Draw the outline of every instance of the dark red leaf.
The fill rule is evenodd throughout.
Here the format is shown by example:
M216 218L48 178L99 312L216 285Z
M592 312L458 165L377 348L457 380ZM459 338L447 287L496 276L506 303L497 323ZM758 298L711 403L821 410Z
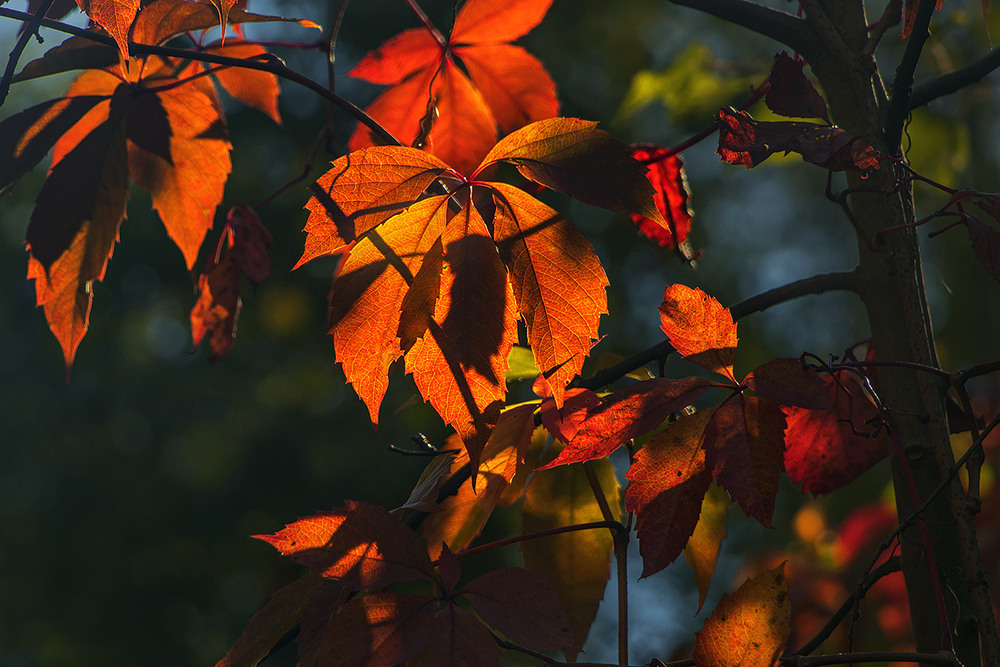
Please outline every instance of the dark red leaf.
M988 275L1000 283L1000 231L989 225L969 215L965 221L968 233L976 258Z
M270 261L268 249L273 243L273 237L250 206L238 205L231 209L227 216L228 224L234 235L234 242L232 253L236 262L244 274L256 285L262 282L270 272Z
M567 444L573 439L580 425L589 415L590 411L601 404L600 398L588 389L567 389L563 408L557 408L553 400L544 400L540 407L542 422L548 432L555 438Z
M778 404L813 409L833 409L829 395L828 386L812 368L804 368L800 359L779 358L760 366L747 375L744 384L756 393Z
M730 108L720 110L718 117L720 132L718 153L724 160L733 164L741 164L750 169L777 152L797 152L807 161L833 171L853 170L858 171L870 171L878 168L878 156L874 149L866 142L837 127L800 122L758 122L745 112Z
M765 98L766 105L777 114L790 117L819 118L829 123L826 103L803 72L804 61L794 60L784 51L775 57L769 77L769 88Z

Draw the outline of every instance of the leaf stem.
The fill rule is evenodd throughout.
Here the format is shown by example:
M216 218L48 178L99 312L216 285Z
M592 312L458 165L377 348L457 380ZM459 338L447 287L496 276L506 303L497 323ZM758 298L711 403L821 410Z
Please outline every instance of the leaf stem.
M581 524L577 524L546 529L502 539L460 551L454 554L456 558L462 558L533 539L571 532L595 529L610 529L616 535L626 532L625 526L616 521L600 521Z

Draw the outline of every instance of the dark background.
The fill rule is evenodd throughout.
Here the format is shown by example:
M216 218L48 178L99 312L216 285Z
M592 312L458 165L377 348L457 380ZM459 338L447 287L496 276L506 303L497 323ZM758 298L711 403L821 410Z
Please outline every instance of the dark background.
M388 444L406 445L417 430L442 443L447 432L398 369L394 372L377 434L334 361L325 325L325 299L334 263L329 257L290 273L302 250L306 180L258 211L275 238L272 275L254 292L246 286L237 342L227 359L209 366L205 349L192 350L188 318L195 296L181 256L150 209L148 195L133 187L128 216L104 282L97 286L91 324L67 384L61 354L25 277L24 231L45 170L41 165L0 202L0 641L0 667L131 664L213 664L268 596L300 572L252 534L274 531L294 519L356 498L395 507L404 501L424 462L388 452ZM611 279L610 306L594 356L630 354L660 340L657 310L665 285L679 281L702 287L726 304L812 273L849 269L856 261L853 233L835 206L822 197L826 173L791 156L751 170L720 164L711 138L685 153L696 215L692 244L705 253L695 272L636 234L630 220L561 198L552 199L594 244ZM739 104L764 77L778 48L774 43L662 2L557 1L541 26L519 42L540 58L556 80L564 115L593 119L622 139L672 145L705 127L721 104ZM283 81L283 127L226 99L235 166L216 220L219 228L230 205L257 202L300 174L327 108L313 93ZM943 365L950 369L997 358L1000 290L974 262L963 229L927 242L926 278ZM997 91L988 81L913 116L911 160L919 171L950 184L997 191ZM809 297L740 322L739 374L772 356L836 353L866 335L862 308L851 296ZM667 654L697 626L685 566L681 563L633 590L633 658ZM922 77L959 66L990 49L978 2L947 4L922 65ZM337 46L337 70L343 73L368 50L417 21L402 2L351 2ZM713 598L729 586L743 550L762 539L784 540L787 528L769 533L735 520ZM0 118L62 93L71 75L15 85ZM312 18L329 27L336 3L251 1L252 11ZM309 42L319 34L298 26L249 26L248 37ZM320 81L326 78L322 54L275 48L293 67ZM587 659L613 656L608 626L598 623L588 647ZM339 76L338 93L365 104L379 88ZM885 478L873 472L860 480L850 500L880 493ZM430 1L423 4L439 27L447 27L452 4ZM338 113L334 148L341 151L354 122ZM62 41L58 33L44 30L45 46L33 46L22 63ZM940 194L924 189L917 203L927 212L945 202ZM780 526L802 499L790 490L775 523ZM897 31L887 36L889 73L902 44ZM0 41L13 43L15 22L1 21ZM834 515L848 507L833 499L823 502ZM332 156L320 153L313 180Z

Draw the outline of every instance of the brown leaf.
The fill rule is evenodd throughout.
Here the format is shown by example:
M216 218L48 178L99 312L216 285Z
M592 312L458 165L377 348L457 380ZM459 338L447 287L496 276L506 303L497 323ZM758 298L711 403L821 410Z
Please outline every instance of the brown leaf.
M782 116L812 118L819 118L829 123L826 103L812 84L803 74L804 61L793 59L784 51L775 56L769 78L770 85L765 97L765 103L772 111Z
M744 380L744 384L756 393L773 402L786 406L794 406L811 409L832 409L833 405L830 400L828 386L812 368L805 368L799 359L782 358L773 360L754 369Z

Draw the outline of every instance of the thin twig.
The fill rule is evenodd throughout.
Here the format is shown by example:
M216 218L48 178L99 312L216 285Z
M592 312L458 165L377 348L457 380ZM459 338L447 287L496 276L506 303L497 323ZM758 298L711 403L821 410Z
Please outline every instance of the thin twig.
M694 9L768 37L786 45L810 59L820 45L817 41L813 30L807 22L790 14L744 0L670 0L673 4Z
M940 97L948 95L977 82L1000 67L1000 46L985 56L959 69L922 83L913 88L909 101L909 111L918 108Z
M899 154L903 126L911 108L910 100L915 70L925 43L929 35L929 26L936 0L920 0L905 52L897 68L885 124L884 135L889 150L895 155Z
M10 53L3 76L0 80L0 107L7 98L12 80L19 60L30 39L37 34L38 29L45 15L55 0L43 0L37 11L29 18Z

